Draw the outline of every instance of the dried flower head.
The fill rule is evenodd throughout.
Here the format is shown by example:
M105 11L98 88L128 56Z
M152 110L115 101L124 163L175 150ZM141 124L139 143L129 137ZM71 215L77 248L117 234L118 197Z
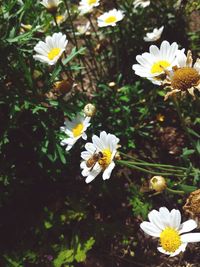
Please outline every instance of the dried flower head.
M186 203L183 208L186 213L190 214L192 218L196 218L196 217L200 219L200 189L197 190L191 193L187 200L186 199Z

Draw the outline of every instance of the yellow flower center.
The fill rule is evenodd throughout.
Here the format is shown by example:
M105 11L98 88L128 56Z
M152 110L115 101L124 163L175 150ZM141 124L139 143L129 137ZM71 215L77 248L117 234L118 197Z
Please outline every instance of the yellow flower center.
M115 20L117 20L115 16L109 16L109 17L105 19L105 22L109 24L109 23L113 23L117 21Z
M200 82L200 75L196 69L188 67L178 68L174 73L174 75L172 79L171 85L173 89L178 89L184 91L191 88L192 87L196 85Z
M53 50L52 48L48 54L48 56L49 60L53 60L56 56L58 56L61 50L60 48L53 48Z
M170 63L169 62L164 60L161 60L153 64L152 69L151 67L151 72L152 74L159 73L163 72L164 69L170 66Z
M88 0L88 5L91 5L96 3L96 0Z
M62 15L57 15L56 17L56 21L58 24L62 22L64 18L64 16Z
M74 137L77 137L81 135L84 127L83 124L84 123L80 123L76 125L72 130Z
M160 237L160 242L163 249L167 252L173 253L174 252L180 247L181 243L181 239L179 234L175 229L168 227L166 229L161 232Z
M103 157L98 160L99 165L104 169L106 169L111 162L112 151L111 153L110 149L105 149L101 151L103 155Z

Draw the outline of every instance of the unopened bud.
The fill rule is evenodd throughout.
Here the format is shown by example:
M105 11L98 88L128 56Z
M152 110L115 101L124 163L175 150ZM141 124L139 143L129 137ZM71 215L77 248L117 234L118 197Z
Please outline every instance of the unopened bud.
M161 176L155 176L151 178L150 181L150 189L152 189L156 191L157 192L161 192L165 190L167 186L165 178Z
M87 104L84 108L84 112L87 117L93 117L94 116L96 112L96 107L92 104L91 103Z

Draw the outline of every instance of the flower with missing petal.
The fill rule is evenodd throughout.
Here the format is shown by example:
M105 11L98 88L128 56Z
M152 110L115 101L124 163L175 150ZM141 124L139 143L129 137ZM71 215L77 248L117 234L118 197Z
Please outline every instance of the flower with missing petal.
M133 2L134 8L140 7L139 6L143 8L144 8L150 5L150 1L148 0L136 0Z
M160 244L158 248L160 252L170 256L171 257L178 255L180 252L184 252L188 243L193 242L200 242L200 233L187 233L198 227L195 221L191 219L181 223L181 215L179 210L174 209L170 211L165 207L160 207L159 211L153 210L148 214L149 222L145 221L140 224L141 229L147 234L151 236L159 238Z
M103 172L103 180L109 179L112 171L115 166L114 160L117 150L119 139L114 135L104 131L100 133L100 137L99 137L95 135L92 137L92 143L86 143L85 147L86 151L81 152L81 157L83 160L80 166L82 170L82 175L87 178L86 179L86 183L89 183L95 179L97 175L101 172Z
M172 71L171 72L167 72L166 85L169 85L171 91L169 92L165 95L165 100L170 96L175 94L177 93L181 93L181 95L185 95L187 92L193 96L195 98L194 91L196 89L200 91L200 59L197 59L194 65L193 64L192 54L189 50L186 57L184 50L177 51L177 65L173 67Z
M135 74L148 79L153 83L159 85L161 85L163 80L166 78L166 70L171 70L174 65L175 67L176 63L176 57L178 49L178 44L175 42L170 45L168 41L163 41L161 44L160 49L156 46L155 45L151 45L149 49L149 53L147 52L146 52L141 55L136 55L136 59L139 64L135 64L131 67L135 72Z
M124 14L123 11L115 9L113 9L111 10L107 12L106 12L100 16L98 17L97 22L99 27L116 26L116 23L120 21L124 18Z
M94 7L95 7L99 6L100 2L99 4L100 0L81 0L79 4L79 7L78 8L80 12L80 15L83 15L88 13L92 11Z
M72 147L77 141L78 139L82 137L85 141L87 138L87 136L85 132L90 125L90 123L89 123L91 118L90 117L86 117L79 114L71 121L67 119L66 119L64 123L65 125L60 128L61 131L65 133L68 137L62 139L60 144L63 146L66 146L66 151L69 151Z
M158 28L154 28L153 32L146 33L146 35L143 39L145 40L143 41L149 42L153 42L158 40L159 39L160 39L162 33L164 28L164 26L160 27L158 30Z
M63 1L57 0L42 0L40 3L51 13L56 13L57 11L58 5Z
M68 41L66 38L66 35L64 35L60 32L61 33L55 33L51 36L47 36L45 40L45 42L41 41L34 47L34 51L35 50L37 54L33 56L34 58L35 59L43 63L48 63L46 64L52 65L56 64L56 63L61 56L63 52L64 52L67 45Z

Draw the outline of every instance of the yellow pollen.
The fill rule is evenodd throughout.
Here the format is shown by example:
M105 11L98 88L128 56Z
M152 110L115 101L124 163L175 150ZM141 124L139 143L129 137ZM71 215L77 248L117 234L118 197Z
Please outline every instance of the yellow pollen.
M163 72L164 69L170 66L170 63L169 62L164 60L161 60L153 64L152 69L151 67L151 72L152 74L159 73Z
M52 48L48 54L48 56L49 60L53 60L56 56L58 56L61 50L60 48L53 48L53 50Z
M167 252L173 253L174 252L180 247L181 243L181 239L179 234L175 229L168 227L166 229L161 232L160 237L160 242L163 249Z
M76 125L72 130L74 137L77 137L81 135L82 133L82 131L84 127L82 123L80 123Z
M88 4L91 5L96 3L96 0L88 0Z
M191 88L192 87L198 85L198 84L200 81L200 75L196 69L188 67L178 68L174 73L174 75L172 79L171 85L173 89L178 89L184 91Z
M105 19L106 24L107 23L113 23L117 21L115 20L117 20L115 16L111 16Z
M110 149L105 149L101 151L103 155L103 157L98 160L99 165L104 169L106 169L111 162L112 151L111 153Z

